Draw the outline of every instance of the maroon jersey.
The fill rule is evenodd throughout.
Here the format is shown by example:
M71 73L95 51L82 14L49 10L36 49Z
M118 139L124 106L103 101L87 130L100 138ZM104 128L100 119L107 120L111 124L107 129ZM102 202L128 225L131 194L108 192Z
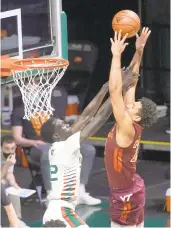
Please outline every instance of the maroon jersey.
M133 125L135 129L135 135L133 141L130 146L126 148L122 148L117 145L116 138L116 123L115 125L109 133L108 136L106 143L105 150L105 163L107 174L107 176L110 188L115 189L127 189L132 187L135 180L136 169L136 165L139 147L140 140L141 136L141 133L143 129L140 125L134 123Z

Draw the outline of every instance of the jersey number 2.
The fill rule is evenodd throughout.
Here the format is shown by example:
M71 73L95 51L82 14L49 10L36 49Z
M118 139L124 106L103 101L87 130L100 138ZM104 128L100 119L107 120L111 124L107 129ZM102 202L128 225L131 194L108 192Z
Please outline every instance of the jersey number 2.
M57 175L58 169L56 165L51 165L50 168L50 180L53 181L57 181L58 180Z

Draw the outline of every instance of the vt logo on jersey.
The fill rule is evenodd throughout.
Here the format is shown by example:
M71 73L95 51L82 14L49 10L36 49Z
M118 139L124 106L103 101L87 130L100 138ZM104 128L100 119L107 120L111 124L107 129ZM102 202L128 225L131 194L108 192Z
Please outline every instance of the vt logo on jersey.
M124 18L122 17L117 17L116 20L117 24L118 23Z
M120 196L120 198L123 202L127 201L126 202L130 201L130 197L134 194L128 194L130 195Z

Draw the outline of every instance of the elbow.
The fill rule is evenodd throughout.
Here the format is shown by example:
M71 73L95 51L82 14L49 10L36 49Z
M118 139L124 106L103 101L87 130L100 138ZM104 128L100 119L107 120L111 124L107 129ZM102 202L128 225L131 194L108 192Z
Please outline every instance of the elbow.
M21 136L17 136L13 134L13 138L14 138L16 144L19 145L21 144L21 139L22 137Z
M111 97L114 96L116 96L122 94L122 86L118 86L114 87L109 87L109 93Z

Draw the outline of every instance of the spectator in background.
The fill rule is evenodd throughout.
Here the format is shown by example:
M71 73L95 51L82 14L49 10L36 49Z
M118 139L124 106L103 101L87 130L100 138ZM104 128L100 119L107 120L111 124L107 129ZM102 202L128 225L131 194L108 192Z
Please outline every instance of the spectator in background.
M13 206L11 202L9 197L6 192L5 189L4 185L1 182L1 206L3 206L5 210L8 217L9 222L11 227L19 227L19 224L17 216Z
M48 153L50 146L50 144L44 142L41 137L41 129L42 125L46 122L46 118L40 120L40 118L32 119L29 122L27 119L23 119L24 115L24 105L22 101L21 97L16 99L14 103L14 107L11 119L12 125L12 134L17 144L24 147L30 148L30 155L32 159L40 163L42 176L44 185L47 195L48 195L51 189L50 176L49 170L50 170L48 157ZM94 205L102 203L100 200L92 197L87 193L85 189L85 185L87 184L88 180L92 167L96 151L92 145L85 144L81 144L81 153L83 157L81 174L81 178L79 203L81 204ZM54 109L54 117L64 120L65 118L67 103L67 94L66 90L62 87L57 86L53 92L51 102Z
M25 223L24 223L20 220L19 220L17 216L14 208L11 202L9 195L6 192L5 187L1 182L1 206L4 207L5 210L10 224L10 227L20 228L27 227Z
M11 186L17 189L19 189L20 188L16 181L14 174L14 166L16 162L15 154L16 148L16 144L12 136L11 136L8 135L1 138L1 181L4 185L5 187L9 187ZM18 218L19 219L21 219L21 208L20 199L18 196L10 195L9 196L12 203Z

